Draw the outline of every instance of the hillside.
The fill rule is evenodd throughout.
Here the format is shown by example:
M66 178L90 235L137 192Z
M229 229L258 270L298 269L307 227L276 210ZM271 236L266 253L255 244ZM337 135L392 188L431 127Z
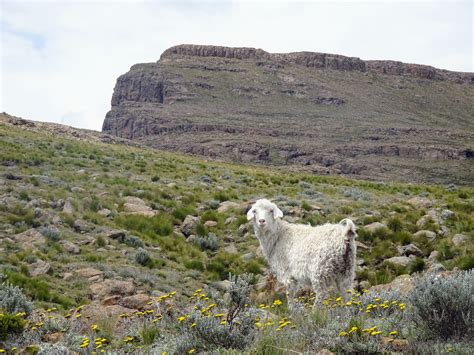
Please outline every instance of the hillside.
M134 140L155 148L193 154L224 161L257 163L276 166L291 165L291 169L319 174L341 174L370 180L472 184L474 148L474 103L474 74L453 72L428 66L389 61L370 61L330 54L306 52L274 54L258 49L187 45L167 49L156 63L136 64L125 74L118 78L112 99L112 109L107 113L103 126L103 132Z
M222 348L240 348L228 340L235 339L250 352L286 353L274 347L315 352L325 348L334 351L395 351L451 351L468 354L473 348L468 332L467 343L460 340L424 343L405 317L400 319L405 307L400 293L412 287L413 280L407 274L473 268L474 192L473 187L375 183L338 177L325 177L258 166L214 162L154 149L101 133L52 124L29 121L0 113L0 272L8 282L19 286L34 304L23 333L2 339L7 321L0 322L0 348L13 353L30 345L49 353L91 353L104 348L120 352L141 353L148 350L184 353ZM312 313L310 318L287 314L284 295L267 274L267 266L244 214L251 201L261 197L271 198L281 207L288 221L317 224L351 218L359 225L356 290L370 289L369 296L353 295L354 305L361 300L360 312L334 299L329 300L327 313ZM260 309L261 322L252 318L247 328L226 328L218 313L230 301L228 273L253 273L249 303ZM206 332L207 326L217 327L214 346L193 332L192 311L194 298L206 317L215 306L214 316L222 323L210 326L204 318L194 329ZM366 307L373 308L379 297L392 297L396 310L383 321L366 314ZM360 338L337 334L357 325ZM5 308L7 304L3 283L0 288L0 308ZM16 294L14 309L28 309ZM362 332L363 326L371 329L370 342ZM396 279L391 287L382 286ZM393 288L399 293L386 294Z

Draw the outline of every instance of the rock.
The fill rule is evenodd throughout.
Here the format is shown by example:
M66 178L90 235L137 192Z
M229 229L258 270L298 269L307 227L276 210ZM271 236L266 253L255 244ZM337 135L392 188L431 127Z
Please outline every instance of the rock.
M90 322L96 322L100 320L109 319L118 319L121 314L127 314L131 315L133 312L133 310L116 304L112 305L103 305L97 301L93 301L85 307L82 311L83 317L90 317ZM114 333L118 331L114 328ZM113 326L115 324L110 324Z
M229 201L223 201L225 202L221 202L217 210L217 212L222 213L224 213L231 209L238 209L242 207L240 203Z
M103 274L103 272L99 270L89 267L85 268L84 268L76 270L74 272L77 276L82 277L88 279L94 276L102 276Z
M120 295L115 295L107 297L102 300L101 304L107 306L111 305L115 305L119 304L119 303L122 298Z
M101 299L107 296L116 295L120 295L125 296L132 295L135 291L135 287L131 281L126 281L107 279L106 281L90 284L89 288L92 294L96 297Z
M437 233L442 237L446 237L449 233L449 229L444 225L441 225L440 228Z
M237 218L233 216L231 216L227 218L226 219L224 224L227 225L231 224L237 220Z
M438 273L446 271L445 267L442 264L438 263L432 263L429 267L427 271L427 272L432 273Z
M212 228L217 226L219 224L215 221L209 220L205 222L204 225L205 226L208 228Z
M69 272L65 272L63 276L63 280L66 281L70 281L73 277L73 273Z
M118 230L108 229L103 232L103 235L107 238L118 240L118 239L122 239L125 237L126 233L126 231L124 230Z
M136 294L136 295L125 297L120 301L120 305L121 305L128 308L141 310L142 309L149 308L149 307L148 303L152 300L151 297L145 294Z
M231 284L232 283L228 280L224 280L222 281L218 281L213 283L212 286L216 289L220 291L225 292L229 291Z
M244 236L249 230L249 227L247 223L243 223L245 224L241 224L238 229L238 233L240 236Z
M380 340L383 346L388 347L393 351L391 352L400 353L404 353L409 352L409 344L408 340L404 339L395 338L383 336L380 339Z
M151 207L147 206L145 202L141 199L137 197L133 196L128 196L125 198L125 202L123 207L125 212L129 213L130 214L137 214L142 215L147 217L151 217L155 215L156 213Z
M181 232L188 238L191 234L195 233L196 229L197 226L200 222L199 218L191 215L187 215L184 220L181 226Z
M370 247L361 242L356 240L356 246L358 249L365 250L369 250L370 248Z
M55 215L52 219L52 221L53 225L58 226L62 225L62 220L60 216L59 215Z
M431 241L435 240L436 236L436 233L433 232L428 230L420 230L413 235L417 238L424 237Z
M316 355L334 355L334 353L327 349L323 349L319 350L319 351L314 354Z
M97 213L102 216L104 217L108 217L112 215L112 212L108 209L104 208L104 209L99 210Z
M441 213L441 219L445 221L446 220L453 216L454 216L454 212L448 209L444 209Z
M383 284L374 286L369 289L369 291L374 291L378 292L383 291L388 291L395 290L399 292L403 295L406 295L414 286L413 282L413 278L409 275L404 274L397 277L391 282L387 284Z
M30 276L36 277L37 276L47 274L51 269L51 267L49 263L42 260L37 260L37 261L33 263L28 265L29 272Z
M467 239L467 237L465 235L461 234L455 234L452 238L452 243L457 247L462 245L466 243Z
M438 260L440 253L439 251L435 250L431 252L428 258L429 261L433 261Z
M62 211L65 213L69 214L73 214L75 210L70 200L69 199L64 203Z
M72 186L71 191L74 193L82 193L86 191L86 190L80 187L75 187L77 186L73 187Z
M23 248L30 248L34 249L37 246L44 245L46 241L45 237L38 231L35 229L30 229L22 233L11 236L13 240L21 244Z
M65 240L61 240L59 243L68 253L75 254L79 254L80 252L80 247L75 244L69 241Z
M90 224L83 220L79 219L78 219L74 221L73 228L78 232L83 233L91 231L93 228Z
M369 281L365 280L364 280L360 282L359 285L360 290L364 290L365 288L365 290L369 289L371 285Z
M253 253L251 252L247 253L246 253L242 255L241 254L241 259L245 262L247 262L251 260L255 257Z
M51 343L56 343L60 341L63 338L64 334L63 332L56 332L52 333L48 333L43 336L43 341Z
M387 225L383 223L378 222L374 222L372 223L365 226L364 225L364 229L371 233L373 233L378 230L383 229L387 229Z
M42 214L42 212L41 208L37 207L34 210L34 216L35 218L39 218Z
M234 245L233 243L229 245L224 248L224 252L225 251L228 253L234 254L238 253L237 249L235 245L235 243Z
M419 256L423 256L423 253L416 245L412 244L407 244L409 245L402 246L398 246L397 249L398 253L402 256L408 256L412 255Z
M408 200L407 202L413 206L417 208L428 208L433 206L434 204L434 202L426 197L417 196Z
M391 264L397 266L405 267L409 265L411 263L411 259L409 257L403 256L399 256L397 257L392 257L388 259L385 260L384 263Z

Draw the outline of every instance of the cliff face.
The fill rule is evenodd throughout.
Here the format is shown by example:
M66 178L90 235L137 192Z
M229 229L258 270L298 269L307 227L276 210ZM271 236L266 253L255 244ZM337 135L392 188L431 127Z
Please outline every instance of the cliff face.
M180 151L219 159L282 165L289 164L320 173L353 174L364 178L443 182L451 181L468 182L473 172L473 120L474 74L447 71L428 66L390 61L370 61L330 54L307 52L273 54L260 49L189 45L182 45L168 48L157 63L135 64L129 72L118 78L112 99L112 107L104 120L103 131L125 138L136 139L156 148Z

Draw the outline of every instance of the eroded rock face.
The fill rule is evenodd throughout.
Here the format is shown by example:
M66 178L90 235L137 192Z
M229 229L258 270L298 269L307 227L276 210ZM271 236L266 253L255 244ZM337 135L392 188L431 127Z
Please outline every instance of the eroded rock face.
M472 96L474 92L474 74L450 72L427 66L390 61L365 61L358 58L317 52L269 53L261 49L192 45L178 45L165 51L157 63L135 64L128 72L118 78L112 99L112 107L104 120L103 131L121 137L135 140L156 148L236 162L287 165L319 174L343 174L378 180L382 179L424 182L467 181L469 174L468 160L474 158L472 127L465 127L472 116ZM456 162L462 169L452 163L422 168L417 160ZM446 90L438 90L438 83L446 83ZM453 103L444 105L444 111L440 111L438 102ZM452 91L451 85L463 85L462 89ZM391 157L380 165L380 157ZM432 124L435 120L444 123L437 127ZM405 91L411 95L399 95Z

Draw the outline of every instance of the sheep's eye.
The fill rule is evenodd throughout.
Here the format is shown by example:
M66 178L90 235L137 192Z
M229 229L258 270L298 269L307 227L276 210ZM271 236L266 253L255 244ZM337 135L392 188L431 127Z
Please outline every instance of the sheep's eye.
M271 211L270 209L270 213L273 213L274 212L273 208Z

